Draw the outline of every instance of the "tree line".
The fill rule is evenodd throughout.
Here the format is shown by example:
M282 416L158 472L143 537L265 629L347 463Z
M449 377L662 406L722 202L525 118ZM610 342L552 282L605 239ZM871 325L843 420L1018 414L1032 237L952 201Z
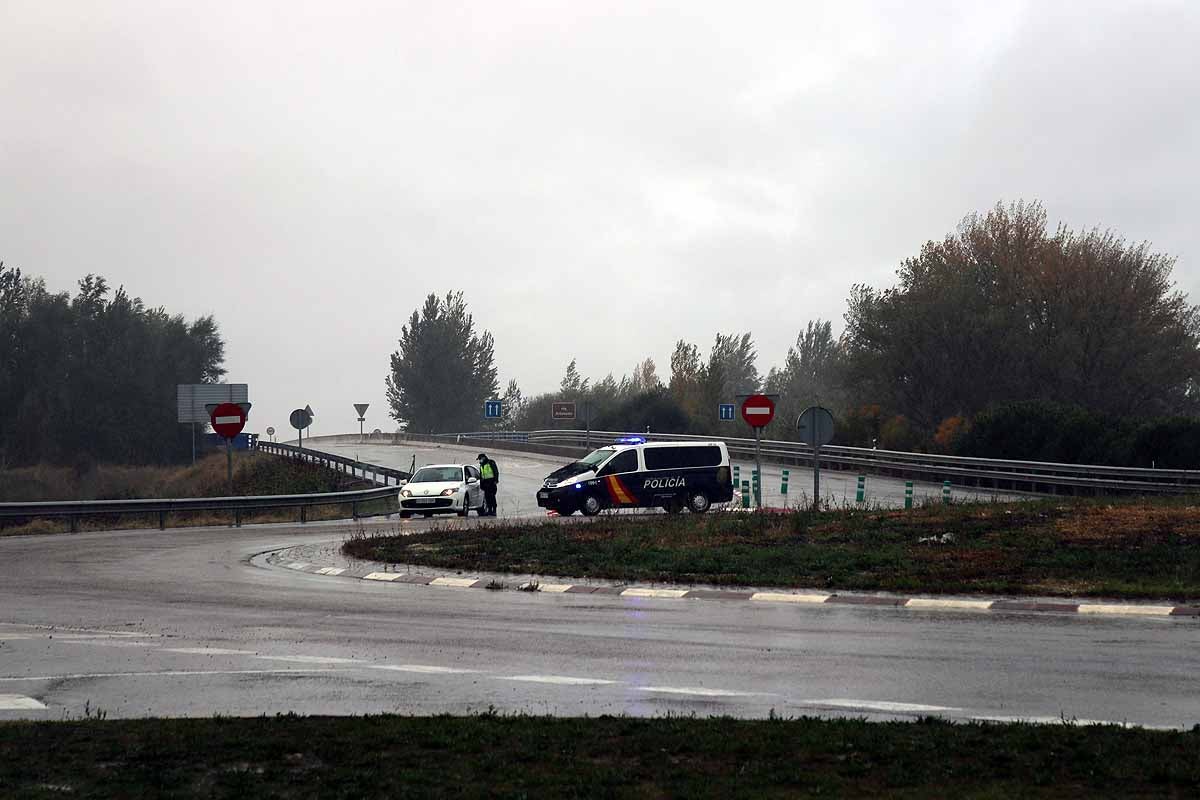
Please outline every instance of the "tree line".
M176 384L218 382L223 374L224 344L213 316L204 316L190 322L159 307L147 307L140 298L130 296L123 287L112 291L103 277L89 274L80 280L75 294L50 292L43 281L0 263L0 467L45 463L83 465L93 462L140 464L179 462L191 457L190 428L177 422Z
M1008 441L1007 458L1051 451L1064 459L1169 466L1200 466L1200 455L1188 457L1166 442L1189 440L1200 400L1200 312L1172 282L1175 259L1105 230L1051 229L1041 204L1018 202L966 217L955 232L927 244L899 265L896 284L881 290L858 283L850 289L842 333L835 337L831 320L808 321L778 365L761 374L751 332L717 333L706 353L691 341L676 341L667 375L660 377L653 359L642 359L627 375L588 379L571 358L557 391L526 397L513 379L500 394L490 333L476 334L462 292L430 298L406 325L387 380L393 418L414 430L534 429L582 426L585 414L594 429L744 435L741 424L717 421L717 405L758 390L777 394L777 420L766 432L771 438L795 439L795 418L807 405L822 405L835 412L838 444L996 456ZM573 422L552 422L551 403L575 400L581 418ZM1058 447L1045 447L1049 433L1072 420L1074 436L1091 442L1073 447L1060 435ZM505 418L485 425L480 415L484 399L502 397ZM1079 431L1122 430L1102 445ZM1166 465L1153 456L1171 448Z

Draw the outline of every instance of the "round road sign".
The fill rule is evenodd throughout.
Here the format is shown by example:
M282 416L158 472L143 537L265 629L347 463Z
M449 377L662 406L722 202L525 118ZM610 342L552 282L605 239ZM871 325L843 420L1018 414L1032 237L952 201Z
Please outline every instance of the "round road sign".
M268 436L274 436L275 432L275 430L273 426L266 428L266 432Z
M751 427L758 428L764 427L772 421L775 411L775 402L765 395L757 394L746 398L741 407L741 413L743 418Z
M797 421L797 427L801 443L812 446L819 447L829 443L833 439L834 431L834 419L830 411L822 407L813 406L806 409L799 417Z
M232 403L220 403L211 413L211 423L214 431L223 438L232 439L242 432L246 422L246 413L239 405Z
M291 426L298 430L303 430L311 425L312 419L312 415L305 409L297 409L292 411L289 418Z

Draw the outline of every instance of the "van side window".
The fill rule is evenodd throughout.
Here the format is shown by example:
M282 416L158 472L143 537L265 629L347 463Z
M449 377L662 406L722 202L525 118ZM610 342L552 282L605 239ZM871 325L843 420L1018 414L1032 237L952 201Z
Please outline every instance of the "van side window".
M721 463L721 452L719 447L698 446L694 447L645 447L644 454L647 470L692 468L716 466Z
M599 472L598 476L637 471L638 467L637 453L636 449L629 449L613 457Z

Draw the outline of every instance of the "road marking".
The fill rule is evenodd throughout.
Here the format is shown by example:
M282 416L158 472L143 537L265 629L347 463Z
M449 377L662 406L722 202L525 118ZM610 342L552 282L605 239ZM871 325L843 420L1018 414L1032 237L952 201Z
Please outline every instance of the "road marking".
M572 584L537 584L537 591L548 593L565 593L571 588Z
M345 568L326 567L319 570L317 574L335 576L343 574L346 570Z
M637 588L627 588L621 592L621 596L626 597L672 598L682 598L689 590L669 589Z
M72 638L62 640L63 643L82 645L114 647L137 648L154 648L159 646L149 642L115 640L110 639Z
M584 678L553 675L520 675L518 676L503 676L499 679L514 681L551 684L562 685L611 685L617 681L602 679Z
M46 709L46 706L33 698L24 695L8 694L0 694L0 711L13 710L41 710Z
M797 701L801 705L854 709L856 710L875 711L891 713L923 713L954 712L961 711L961 708L887 701L880 701L832 698L832 699Z
M191 648L164 648L162 652L168 652L189 655L258 655L257 651L252 651L206 647L193 647Z
M995 601L987 600L938 599L932 598L909 598L904 606L911 608L942 609L971 610L989 610Z
M699 687L640 686L636 687L636 691L660 693L719 697L732 697L755 696L763 693L747 692Z
M364 576L362 580L383 581L394 581L400 577L400 573L393 573L373 572Z
M460 668L444 667L440 666L407 664L399 665L383 664L385 665L370 665L369 668L378 670L404 672L423 674L477 674L479 670Z
M353 664L362 663L357 659L340 657L324 656L290 655L257 655L254 657L263 660L281 661L290 663L313 664Z
M295 674L304 674L345 672L354 670L314 668L297 669L199 670L172 670L133 672L78 673L55 675L27 676L20 677L12 676L0 677L0 682L21 682L71 680L132 677L181 677L226 675Z
M798 603L819 604L824 603L832 595L820 593L798 593L756 592L750 596L750 600L770 602Z
M1102 614L1148 616L1170 616L1175 606L1118 605L1112 604L1079 604L1077 611L1081 614Z
M435 579L428 585L463 588L469 588L479 581L474 578L458 578L440 577Z
M309 566L309 563L305 562L293 562L285 566L289 569L296 570L301 570Z

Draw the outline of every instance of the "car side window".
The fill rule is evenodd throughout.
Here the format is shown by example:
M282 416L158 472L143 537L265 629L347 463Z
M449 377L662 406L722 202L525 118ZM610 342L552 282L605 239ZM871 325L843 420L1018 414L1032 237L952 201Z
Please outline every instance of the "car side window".
M630 449L619 454L612 458L599 472L597 476L602 476L637 471L638 466L637 451L634 449Z
M467 466L466 469L467 477L470 478L480 479L480 475L479 471L475 468L471 466Z

